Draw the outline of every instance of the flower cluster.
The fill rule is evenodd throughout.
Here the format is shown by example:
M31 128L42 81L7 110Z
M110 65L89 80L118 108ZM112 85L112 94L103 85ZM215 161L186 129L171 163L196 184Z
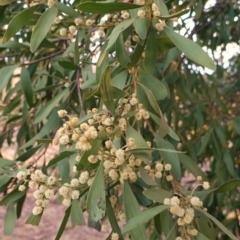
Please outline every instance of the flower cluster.
M186 198L182 197L174 196L171 198L165 198L164 201L164 205L168 205L170 206L169 211L175 216L177 216L177 222L178 226L184 228L184 229L185 230L181 231L184 238L180 237L176 238L179 240L186 239L191 239L191 237L195 236L199 233L198 232L195 228L193 222L195 214L194 212L194 208L203 208L203 204L201 200L198 197L190 195L191 196L186 196ZM206 210L205 207L203 210L207 211Z

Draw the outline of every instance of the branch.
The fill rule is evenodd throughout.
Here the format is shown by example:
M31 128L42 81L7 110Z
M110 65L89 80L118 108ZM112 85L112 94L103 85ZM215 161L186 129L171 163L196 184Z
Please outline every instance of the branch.
M61 50L57 52L55 52L45 57L44 57L34 60L33 61L20 64L20 67L29 65L40 62L45 60L50 59L58 55L59 55L65 51L65 49Z

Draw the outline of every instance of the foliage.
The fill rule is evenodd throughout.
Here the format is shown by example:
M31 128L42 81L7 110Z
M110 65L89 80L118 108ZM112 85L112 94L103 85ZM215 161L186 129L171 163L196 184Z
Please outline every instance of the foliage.
M25 1L0 0L0 57L1 89L2 132L0 138L0 145L17 143L16 160L0 159L0 187L2 195L0 206L7 205L4 234L12 234L16 220L20 217L28 188L35 188L33 195L37 203L26 223L38 226L51 198L58 195L67 209L55 239L60 239L68 220L71 219L72 226L85 224L83 212L88 211L88 225L99 230L108 220L112 230L108 239L193 239L239 239L238 213L239 209L239 184L240 114L237 104L240 100L238 74L239 58L232 56L227 65L216 54L217 49L223 51L239 40L238 30L239 1L218 1L208 8L206 0L189 1L137 0L133 2L91 1ZM59 154L37 169L37 163L51 145L59 146ZM188 172L194 176L194 180L185 177ZM193 29L187 22L193 20ZM118 225L124 221L123 229ZM36 155L36 161L29 160ZM210 57L202 48L208 50Z

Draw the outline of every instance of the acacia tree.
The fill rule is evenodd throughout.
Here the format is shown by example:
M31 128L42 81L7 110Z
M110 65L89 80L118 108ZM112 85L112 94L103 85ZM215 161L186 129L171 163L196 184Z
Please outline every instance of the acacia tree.
M3 194L0 205L7 205L4 230L6 234L12 233L16 220L20 217L27 191L33 187L36 200L33 210L26 223L38 225L52 197L59 194L66 209L65 215L55 239L60 239L69 217L73 226L85 224L83 212L88 211L88 226L98 229L108 220L112 230L108 239L210 239L239 239L239 229L237 215L229 220L227 213L238 212L238 202L233 199L240 197L236 187L239 183L239 170L235 165L240 143L238 136L240 119L236 104L239 98L239 85L236 59L232 59L228 72L223 67L223 63L214 57L216 46L226 47L227 43L238 41L238 23L235 17L239 12L239 2L228 3L219 0L211 8L205 9L206 0L190 1L137 0L133 2L55 1L42 2L38 1L15 2L10 0L0 0L0 19L2 42L0 46L1 60L2 123L5 127L2 131L0 140L1 146L6 140L9 145L17 141L17 158L13 161L0 159L1 175L0 189ZM37 169L37 161L51 145L59 146L59 154L42 165L41 169ZM189 185L181 181L187 171L195 177ZM200 66L216 71L213 75L207 75ZM202 49L199 44L211 51L214 62ZM192 18L195 26L192 30L187 22ZM35 161L27 161L34 155L38 156ZM210 164L207 172L200 168ZM123 228L119 228L119 222L124 222ZM181 35L183 29L186 36Z

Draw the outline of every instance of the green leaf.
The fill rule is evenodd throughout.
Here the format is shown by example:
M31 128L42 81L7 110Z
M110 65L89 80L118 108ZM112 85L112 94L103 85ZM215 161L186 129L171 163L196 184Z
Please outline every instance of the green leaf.
M74 62L77 67L79 63L79 58L80 54L78 45L79 43L79 36L81 32L81 30L79 30L76 35L76 37L74 45ZM82 89L82 86L81 87Z
M65 212L65 213L64 217L60 226L57 234L55 240L60 240L61 237L64 231L68 221L71 211L71 206L69 206Z
M164 29L164 31L167 35L180 51L182 51L188 58L197 63L212 70L214 70L217 68L216 67L213 61L208 55L206 52L204 52L200 46L189 39L184 37L179 34L175 32L171 29L169 27L165 26Z
M123 198L124 206L127 222L127 225L130 219L136 216L139 216L140 212L140 211L137 200L136 199L127 181L124 182L123 194ZM138 226L136 225L131 229L130 234L133 239L144 240L148 239L147 238L144 225L140 223Z
M47 117L54 108L55 110L56 105L66 96L69 90L67 89L66 89L62 91L49 101L47 103L44 107L41 107L39 111L36 114L33 122L34 124L38 123Z
M33 93L34 95L32 85L29 72L28 71L25 67L23 67L21 73L21 86L26 99L28 104L29 104L30 107L34 106L33 105Z
M204 181L208 181L207 177L206 176L206 175L197 164L198 163L196 163L188 156L184 154L178 154L179 159L181 164L191 173L196 177L199 176L201 176Z
M168 130L168 135L174 139L174 140L179 141L180 141L180 139L178 135L174 132L172 128L168 126L169 132Z
M197 239L198 240L211 240L209 239L204 235L202 233L198 232Z
M175 47L175 45L171 40L169 37L164 36L164 37L157 38L158 51L159 53L163 53L170 50L171 49Z
M12 234L15 227L16 221L17 220L16 216L16 212L14 207L14 203L10 203L12 204L9 204L7 209L6 212L4 220L4 235L10 235Z
M122 71L112 78L111 83L112 81L112 86L117 88L121 90L123 90L124 87L126 83L128 75L128 73L125 69L124 71Z
M0 178L0 188L6 184L10 181L12 177L4 175L1 175Z
M11 65L3 67L0 70L0 74L1 78L0 85L0 92L2 92L2 91L8 83L8 80L9 82L11 76L12 76L14 70L17 68L18 64L14 64L16 65Z
M147 189L143 191L143 194L148 198L154 201L161 203L163 203L164 199L167 198L171 198L173 194L173 193L170 192L163 189Z
M158 214L162 212L167 209L168 209L168 206L162 205L160 206L154 207L144 211L137 214L133 217L128 220L126 225L124 225L122 232L123 234L129 231L130 231L138 226L151 219ZM138 239L137 237L136 239Z
M206 148L210 140L211 136L211 132L209 130L202 138L201 142L201 146L198 152L198 155L200 155Z
M0 159L0 167L8 167L13 165L17 162L14 161L1 158Z
M3 37L2 43L4 44L5 43L18 32L21 28L25 26L27 22L33 15L35 11L39 6L40 5L35 5L31 7L25 9L19 13L11 20L5 33Z
M69 7L62 3L58 2L56 2L55 5L59 10L60 11L64 13L73 18L76 18L80 16L79 12L77 12L73 9L70 7Z
M103 161L102 161L98 168L97 172L95 176L92 184L89 191L87 199L87 208L89 211L89 219L92 221L96 222L103 218L105 214L106 206L106 195L105 191L104 178Z
M237 177L237 174L236 174L234 161L228 150L225 150L223 154L223 159L228 171L232 177Z
M135 4L121 2L107 3L100 3L92 2L88 1L90 2L84 2L78 5L77 4L77 9L78 9L84 12L87 12L99 14L108 13L125 10L138 8L142 7L142 6Z
M76 226L77 225L85 225L85 221L81 207L79 201L76 199L75 198L72 202L71 209L71 221L72 227Z
M27 48L29 47L28 44L24 43L25 44L21 43L20 43L16 41L10 41L6 42L5 44L2 44L0 41L0 48L7 48L5 49L10 48L14 49L23 48Z
M233 120L233 124L232 122L233 126L234 131L240 135L240 117L235 117Z
M140 80L141 84L145 86L146 88L150 89L153 95L156 100L162 100L167 97L167 90L164 84L158 79L151 75L151 74L140 71L139 72L140 76Z
M176 223L172 218L172 214L167 210L166 210L160 213L160 221L162 229L163 232L166 237L166 239L176 239L176 233L177 228Z
M80 67L72 62L68 61L60 61L58 62L60 66L66 69L71 70L80 70Z
M0 0L0 6L8 5L9 4L15 1L16 0Z
M37 215L35 215L31 214L26 221L25 224L30 224L36 226L38 226L40 223L42 217L43 211L41 214Z
M143 137L132 127L129 124L126 130L126 139L133 138L135 141L136 148L145 148L150 149ZM148 160L152 157L151 156L149 152L150 151L142 150L141 152L141 150L137 152L134 152L134 154L136 158L140 158L143 161L150 161Z
M221 230L233 240L238 240L238 238L231 233L226 227L215 218L213 216L199 208L196 208L195 210L202 213L203 214L214 222Z
M166 5L163 0L154 0L154 2L158 7L162 15L169 15L168 9Z
M0 206L1 206L12 203L16 201L26 194L27 189L24 191L19 191L17 187L16 189L15 189L11 192L5 196L4 196L0 202Z
M103 102L110 112L114 115L115 113L115 107L113 95L113 91L111 83L110 67L108 66L103 73L103 74L100 81L100 86L99 88L102 99Z
M159 150L160 153L162 158L163 158L164 162L171 164L172 168L171 172L176 179L180 179L182 174L181 173L181 168L180 166L178 154L174 152L167 152ZM174 146L169 142L156 136L156 144L158 148L168 149L171 150L175 150Z
M33 148L31 148L27 151L18 157L15 161L25 161L27 160L35 154L42 146L43 145L39 145Z
M135 18L131 18L131 19L126 20L122 22L116 26L115 27L112 31L109 37L108 38L108 43L106 49L107 50L116 42L119 36L119 34L129 27L135 20Z
M63 152L62 152L56 157L51 160L46 167L47 168L54 165L63 159L64 159L74 154L76 154L76 152L70 151L65 151Z
M149 175L143 167L140 167L140 171L139 169L140 175L143 181L147 184L151 186L152 185L157 185L157 184Z
M150 26L149 31L146 43L145 59L144 60L145 71L151 75L153 74L156 66L157 54L158 54L157 47L157 43L156 32L151 23Z
M127 68L128 64L132 61L131 60L125 48L123 36L122 32L121 34L120 32L119 36L116 41L115 45L116 51L116 55L117 59L121 65L122 66L125 68Z
M183 15L188 13L189 11L189 9L185 9L185 10L179 12L169 15L164 16L160 15L159 18L162 19L169 19L182 16Z
M137 14L139 10L143 10L143 11L147 10L145 8L141 6L142 7L141 9L131 10L129 11L131 15L132 18L136 18L136 19L133 24L134 27L136 32L140 38L141 39L146 39L147 36L150 23L149 17L139 18Z
M236 179L233 179L226 182L219 187L211 191L211 192L215 192L217 193L230 191L234 189L236 187L240 185L240 178Z
M109 199L107 196L106 201L107 206L106 209L106 213L110 224L113 232L118 234L119 238L119 240L123 240L123 235L122 237L121 231L119 226L114 212Z
M30 41L30 48L31 52L35 52L47 34L52 25L52 24L57 16L58 12L58 9L55 7L51 7L44 12L39 19L33 31Z

